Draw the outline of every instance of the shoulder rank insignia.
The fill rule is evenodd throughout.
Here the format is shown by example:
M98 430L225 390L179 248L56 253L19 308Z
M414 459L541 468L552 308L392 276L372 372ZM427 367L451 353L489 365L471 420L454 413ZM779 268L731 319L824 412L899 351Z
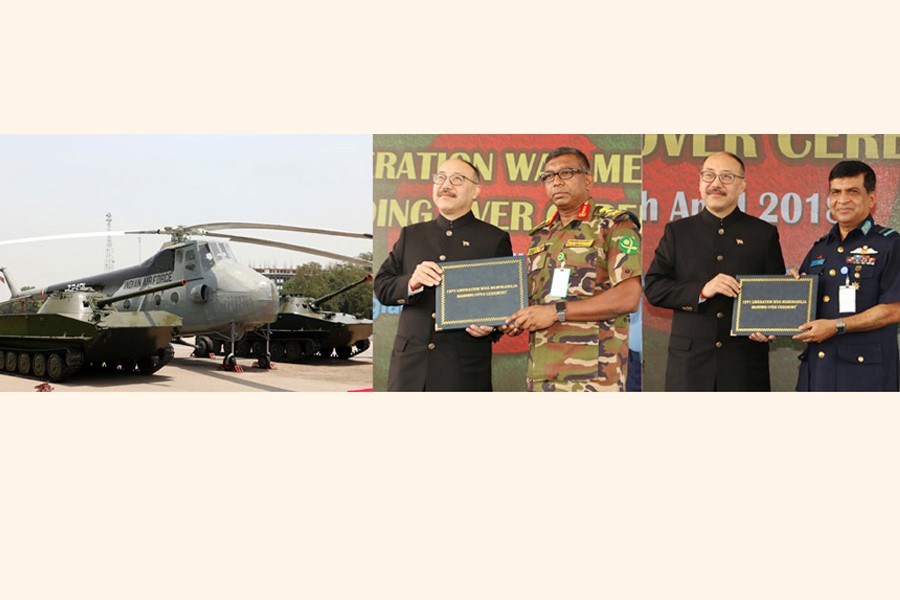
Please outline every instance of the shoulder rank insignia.
M554 210L552 214L544 221L539 224L529 231L529 235L533 235L537 232L544 228L549 226L556 219L558 215L558 211Z
M862 224L861 230L864 235L867 235L870 230L872 227L872 221L870 220L866 220L863 225Z
M626 212L610 205L604 204L596 204L594 211L594 217L609 218L617 221L621 216L626 215Z

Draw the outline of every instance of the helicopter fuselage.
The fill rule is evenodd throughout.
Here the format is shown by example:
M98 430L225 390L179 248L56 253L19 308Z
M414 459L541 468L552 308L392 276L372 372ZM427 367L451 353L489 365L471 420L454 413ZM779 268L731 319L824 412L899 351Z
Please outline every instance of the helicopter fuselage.
M62 289L75 289L89 287L111 296L184 279L188 283L182 288L176 288L118 302L114 305L121 311L165 310L180 316L183 322L181 335L218 334L227 337L233 334L239 337L246 332L276 321L279 299L275 284L254 270L237 262L227 242L190 240L165 246L152 257L138 265L47 286L42 292L47 293Z

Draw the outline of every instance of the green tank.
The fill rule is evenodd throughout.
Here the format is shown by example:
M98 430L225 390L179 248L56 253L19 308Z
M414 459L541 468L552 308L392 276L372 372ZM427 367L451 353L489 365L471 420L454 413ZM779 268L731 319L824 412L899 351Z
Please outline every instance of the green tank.
M153 374L173 359L174 351L170 343L182 323L180 317L166 311L120 312L113 306L114 302L184 285L181 281L109 297L88 288L56 291L43 298L35 297L16 298L0 303L0 371L59 382L86 366L103 366L128 372L138 369L142 374Z
M361 319L349 314L323 310L319 306L328 300L372 279L370 275L362 279L320 298L315 299L303 296L289 295L281 296L277 319L269 328L269 351L273 362L297 362L317 356L347 359L369 348L373 327L372 319ZM257 330L246 335L236 345L236 356L265 359L265 331Z

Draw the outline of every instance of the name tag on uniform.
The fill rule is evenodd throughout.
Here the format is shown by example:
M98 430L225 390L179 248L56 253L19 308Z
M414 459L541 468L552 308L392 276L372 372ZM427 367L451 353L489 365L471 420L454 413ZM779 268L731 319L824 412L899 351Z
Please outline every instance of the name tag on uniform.
M839 313L856 313L856 290L855 286L849 284L840 286L839 291Z
M554 270L549 295L558 298L565 298L568 294L568 287L571 269L569 268L556 268Z

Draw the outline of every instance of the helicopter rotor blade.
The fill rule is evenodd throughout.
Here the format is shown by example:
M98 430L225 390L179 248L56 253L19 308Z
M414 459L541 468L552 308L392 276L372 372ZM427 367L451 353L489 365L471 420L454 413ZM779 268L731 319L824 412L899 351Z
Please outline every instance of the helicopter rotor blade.
M251 237L214 233L206 231L194 231L193 234L203 237L211 237L228 239L239 242L263 246L274 247L347 262L365 267L372 268L372 261L288 243ZM54 235L6 240L0 240L0 245L6 245L70 239L112 236L137 235L170 235L173 230L158 230L130 231L107 231L84 233ZM345 234L351 237L371 238L371 234ZM284 230L293 230L298 231L303 228L293 228L284 225ZM341 232L327 233L333 235L337 235ZM306 230L312 232L327 230Z
M366 233L358 233L338 231L334 230L300 227L288 225L245 222L218 222L216 223L209 223L192 225L187 229L193 229L210 231L214 231L226 229L255 229L276 230L327 235L366 239L372 239L372 234Z
M213 237L227 239L232 241L251 244L285 249L347 262L361 266L370 268L373 266L372 261L329 252L308 247L296 245L278 241L257 238L207 232L202 235L205 237Z
M64 234L24 238L0 241L0 245L6 245L22 243L27 243L47 241L71 239L110 236L121 236L130 232L120 231L104 231L100 232L81 233L71 234Z

